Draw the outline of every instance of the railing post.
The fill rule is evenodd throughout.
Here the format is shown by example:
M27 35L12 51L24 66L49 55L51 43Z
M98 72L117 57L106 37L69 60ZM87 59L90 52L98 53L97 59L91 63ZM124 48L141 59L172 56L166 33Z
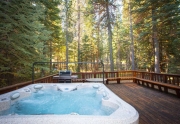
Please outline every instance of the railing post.
M138 71L134 71L132 72L133 74L133 82L136 83L136 72Z
M108 73L106 71L105 75L105 78L108 78Z
M174 86L175 84L175 79L173 75L172 82Z
M116 77L119 77L119 72L117 70L116 74Z
M150 80L153 80L153 75L154 74L150 73Z
M86 74L82 73L82 79L85 79L85 75Z
M144 78L144 72L141 72L142 78L143 80Z
M180 77L177 77L177 85L180 86Z
M155 77L153 72L152 74L152 79L150 80L154 81L154 77Z
M101 62L103 69L103 85L105 83L104 80L104 71L105 73L104 68L104 64L101 60Z
M167 83L167 75L164 74L163 77L163 82L166 83Z
M136 71L133 71L133 77L136 77Z
M94 74L94 78L96 78L96 71Z

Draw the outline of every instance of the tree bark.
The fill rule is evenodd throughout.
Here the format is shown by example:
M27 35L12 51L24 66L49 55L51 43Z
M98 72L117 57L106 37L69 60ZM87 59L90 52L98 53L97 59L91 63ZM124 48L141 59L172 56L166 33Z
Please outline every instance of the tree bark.
M154 44L154 53L155 51L154 58L155 56L154 61L155 65L154 72L156 73L160 73L160 66L159 61L160 63L159 50L159 42L157 36L157 28L156 23L157 21L155 17L155 9L153 6L152 11L152 29L153 35L152 33L153 36L152 37Z
M118 42L117 45L117 70L121 70L121 62L120 59L121 61L120 48L120 42L118 38L117 41Z
M50 53L49 51L50 57L50 73L52 73L52 40L50 40Z
M78 13L78 62L80 62L80 0L77 1ZM77 72L80 72L80 65L78 63Z
M65 1L66 11L66 18L65 27L66 41L66 70L68 70L68 61L69 63L68 54L68 7L67 3L68 5L67 1L68 0Z
M130 50L130 60L132 65L131 68L133 70L135 70L135 66L134 53L134 44L133 35L132 22L132 18L131 7L130 3L131 5L131 1L129 0L128 7L129 5L129 16L130 30L130 37L131 41Z
M109 48L110 62L110 71L112 71L113 73L114 69L114 65L113 54L112 41L112 36L111 25L110 20L109 9L108 5L109 3L107 0L106 8L107 18L108 24L107 22L108 32L108 36Z

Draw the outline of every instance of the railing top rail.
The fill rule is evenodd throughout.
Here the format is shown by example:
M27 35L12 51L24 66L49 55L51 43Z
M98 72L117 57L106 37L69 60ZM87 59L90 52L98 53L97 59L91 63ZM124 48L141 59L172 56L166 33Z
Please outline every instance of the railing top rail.
M12 85L1 88L0 89L1 90L9 89L10 88L23 86L27 84L32 84L34 82L30 81L26 81L26 82L19 83ZM34 80L35 82L41 80L45 79L52 76L56 75L57 74L52 74L54 75L51 75L40 78Z
M162 73L148 72L144 71L137 71L135 72L144 73L148 73L155 74L162 75L175 76L180 76L180 75L176 74L172 74Z
M163 74L151 72L136 71L129 70L127 71L122 70L124 71L119 71L109 72L111 71L103 72L72 72L72 74L98 74L105 73L103 74L110 73L108 74L117 73L122 73L120 72L124 73L129 72L135 73L133 72L140 73L148 73L153 74L157 75L155 74L162 76L164 75L169 76L176 77L180 78L180 75L174 74ZM19 88L26 85L34 83L31 81L26 81L28 82L24 82L16 84L9 86L5 86L7 87L0 88L0 92L4 90L11 89ZM53 77L53 76L58 75L58 74L59 73L47 76L40 78L34 80L34 82L41 82L41 80L42 80ZM136 77L138 75L137 73Z
M100 64L102 66L103 70L103 84L104 82L104 64L102 60L98 62L34 62L32 65L32 83L34 83L34 69L35 65L40 64L48 63L49 64L53 64L51 63L55 64L59 63L60 65L60 63L71 64L71 63L78 64Z

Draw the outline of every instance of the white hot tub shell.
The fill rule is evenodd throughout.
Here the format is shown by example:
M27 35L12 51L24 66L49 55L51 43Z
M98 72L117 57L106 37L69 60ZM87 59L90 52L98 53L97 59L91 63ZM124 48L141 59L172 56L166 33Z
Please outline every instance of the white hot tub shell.
M35 84L29 85L20 89L4 94L0 95L0 112L10 108L11 105L18 100L30 96L32 92L37 92L37 90L43 90L47 89L60 90L63 92L71 91L77 89L77 90L81 88L88 87L92 87L97 89L97 93L103 95L102 102L103 105L106 106L111 107L116 109L113 113L108 116L86 115L71 114L61 115L19 115L13 114L2 116L0 116L0 124L19 124L17 123L26 124L60 124L58 123L65 124L86 124L84 123L93 124L138 124L139 122L139 115L137 111L130 105L116 95L103 84L101 83L66 83L62 84L56 83L48 83L44 84L43 83L39 84Z

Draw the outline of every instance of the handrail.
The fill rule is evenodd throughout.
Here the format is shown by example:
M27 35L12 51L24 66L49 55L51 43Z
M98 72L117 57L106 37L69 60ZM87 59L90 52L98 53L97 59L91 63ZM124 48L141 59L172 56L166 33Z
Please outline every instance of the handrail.
M49 64L47 63L52 64L73 64L71 63L78 64L98 64L102 65L103 71L103 83L104 81L104 64L102 60L99 62L67 62L69 63L65 62L34 62L32 65L32 81L34 84L34 71L35 65L44 64Z
M130 70L126 71L122 71L108 72L104 72L104 78L121 77L136 77L144 79L153 80L151 81L156 81L164 83L172 84L173 85L180 86L180 75L172 74L164 74L149 72L135 71ZM72 75L78 75L78 79L96 78L102 78L103 74L103 72L79 72L77 73L72 73ZM16 84L2 88L0 88L0 94L8 92L13 90L18 89L22 87L33 83L32 81L27 81L29 82L24 82ZM41 78L34 80L34 83L49 83L53 83L53 76L57 75L59 74L56 74L52 75Z
M1 94L12 91L13 90L15 90L21 88L30 84L34 84L33 83L32 81L26 81L28 82L24 82L15 84L1 88L0 89L0 94ZM41 78L37 78L39 79L34 80L34 83L48 83L52 82L53 80L52 81L53 78L51 78L57 74L55 74L53 75L48 76ZM49 80L50 82L47 82L48 79L51 79L51 80Z

